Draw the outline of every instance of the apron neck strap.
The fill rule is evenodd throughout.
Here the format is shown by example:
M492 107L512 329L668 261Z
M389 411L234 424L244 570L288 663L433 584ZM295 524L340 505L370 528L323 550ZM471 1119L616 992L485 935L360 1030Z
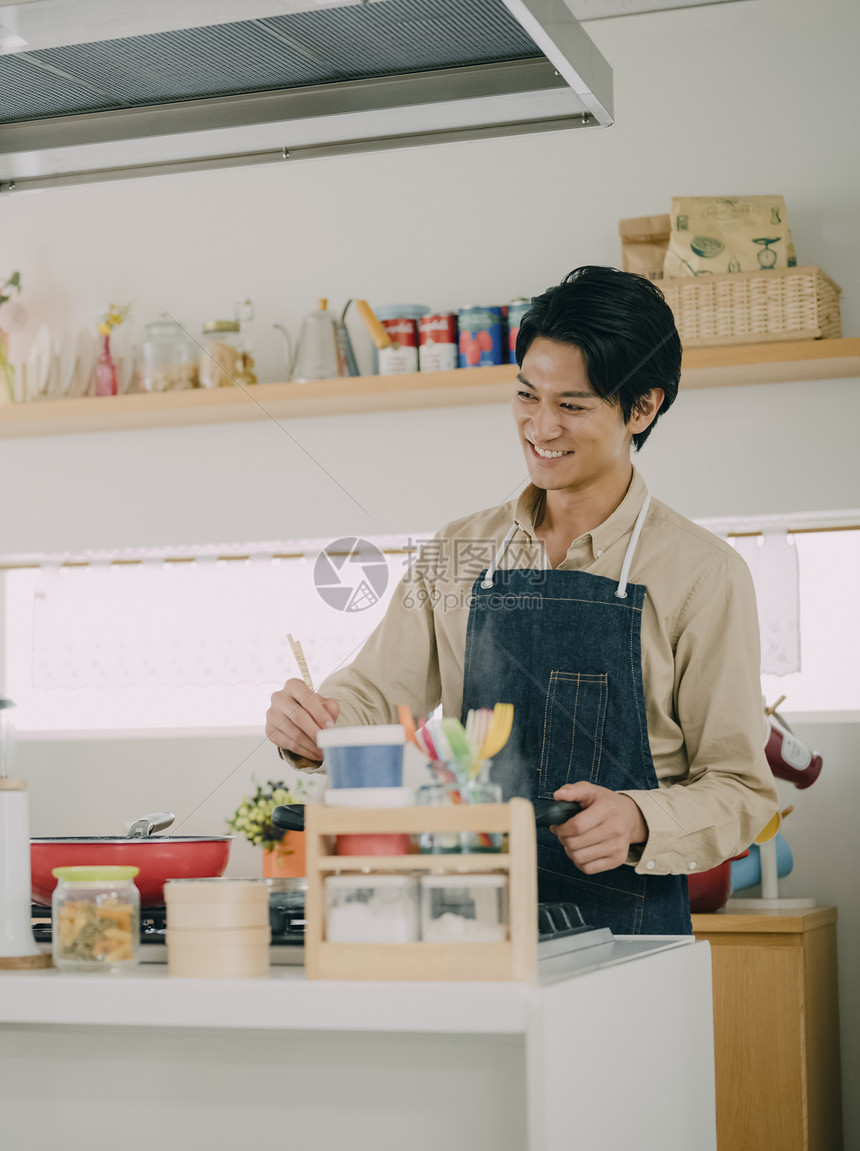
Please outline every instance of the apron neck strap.
M650 492L646 492L645 498L634 525L633 531L625 554L618 586L614 594L619 599L627 598L627 585L631 566L642 529L650 504L651 497Z
M494 576L497 569L511 540L518 530L518 526L515 522L509 530L498 549L492 561L480 586L484 589L492 588Z
M614 594L619 599L627 598L627 586L630 570L643 525L649 509L651 499L650 492L646 492L645 498L634 525L633 531L626 551L619 580L618 586ZM495 573L498 569L509 544L518 530L518 526L515 522L510 528L494 556L483 580L480 586L484 589L492 588Z

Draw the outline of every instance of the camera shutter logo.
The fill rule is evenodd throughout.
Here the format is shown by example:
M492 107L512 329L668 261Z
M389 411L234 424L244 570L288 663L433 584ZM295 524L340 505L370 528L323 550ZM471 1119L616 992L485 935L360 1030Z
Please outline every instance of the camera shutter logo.
M388 565L383 553L376 545L365 539L354 537L344 537L330 543L318 556L314 568L314 583L319 594L326 603L337 610L352 613L363 611L375 605L387 589L389 577Z

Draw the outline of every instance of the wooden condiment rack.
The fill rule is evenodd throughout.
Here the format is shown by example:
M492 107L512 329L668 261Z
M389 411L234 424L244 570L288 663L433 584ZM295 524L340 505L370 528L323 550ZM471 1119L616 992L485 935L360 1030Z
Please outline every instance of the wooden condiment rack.
M305 808L308 888L306 899L305 964L308 979L425 980L530 980L537 972L537 867L535 818L530 802L516 797L506 804L412 807L396 809L360 809L309 805ZM367 872L370 884L374 874L441 871L451 874L507 873L509 885L509 937L505 942L397 943L331 943L325 939L325 876L336 873ZM448 832L499 833L508 834L508 852L471 854L415 854L387 856L338 856L328 854L331 835L396 833L417 835Z

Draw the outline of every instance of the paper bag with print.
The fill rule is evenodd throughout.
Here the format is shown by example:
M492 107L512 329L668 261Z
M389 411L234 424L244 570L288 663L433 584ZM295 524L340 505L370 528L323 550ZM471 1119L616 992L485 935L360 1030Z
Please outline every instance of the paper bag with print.
M671 230L670 216L662 215L623 219L619 221L619 234L621 238L622 256L622 267L624 271L641 275L653 281L663 279L663 268Z
M664 278L675 278L737 272L758 272L796 266L796 256L788 224L784 198L780 196L750 196L746 197L676 197L672 199L671 232L664 264Z

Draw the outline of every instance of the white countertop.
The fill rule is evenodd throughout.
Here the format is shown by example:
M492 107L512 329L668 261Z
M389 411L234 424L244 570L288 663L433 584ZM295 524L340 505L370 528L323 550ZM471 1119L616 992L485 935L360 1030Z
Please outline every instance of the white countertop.
M170 977L164 964L143 964L127 974L63 973L55 969L36 971L0 971L0 1024L39 1024L334 1031L414 1032L460 1034L525 1034L533 996L549 991L555 984L596 974L606 968L697 943L692 937L619 937L611 942L540 963L537 983L492 982L308 981L302 967L272 967L267 978L258 979L201 979Z

